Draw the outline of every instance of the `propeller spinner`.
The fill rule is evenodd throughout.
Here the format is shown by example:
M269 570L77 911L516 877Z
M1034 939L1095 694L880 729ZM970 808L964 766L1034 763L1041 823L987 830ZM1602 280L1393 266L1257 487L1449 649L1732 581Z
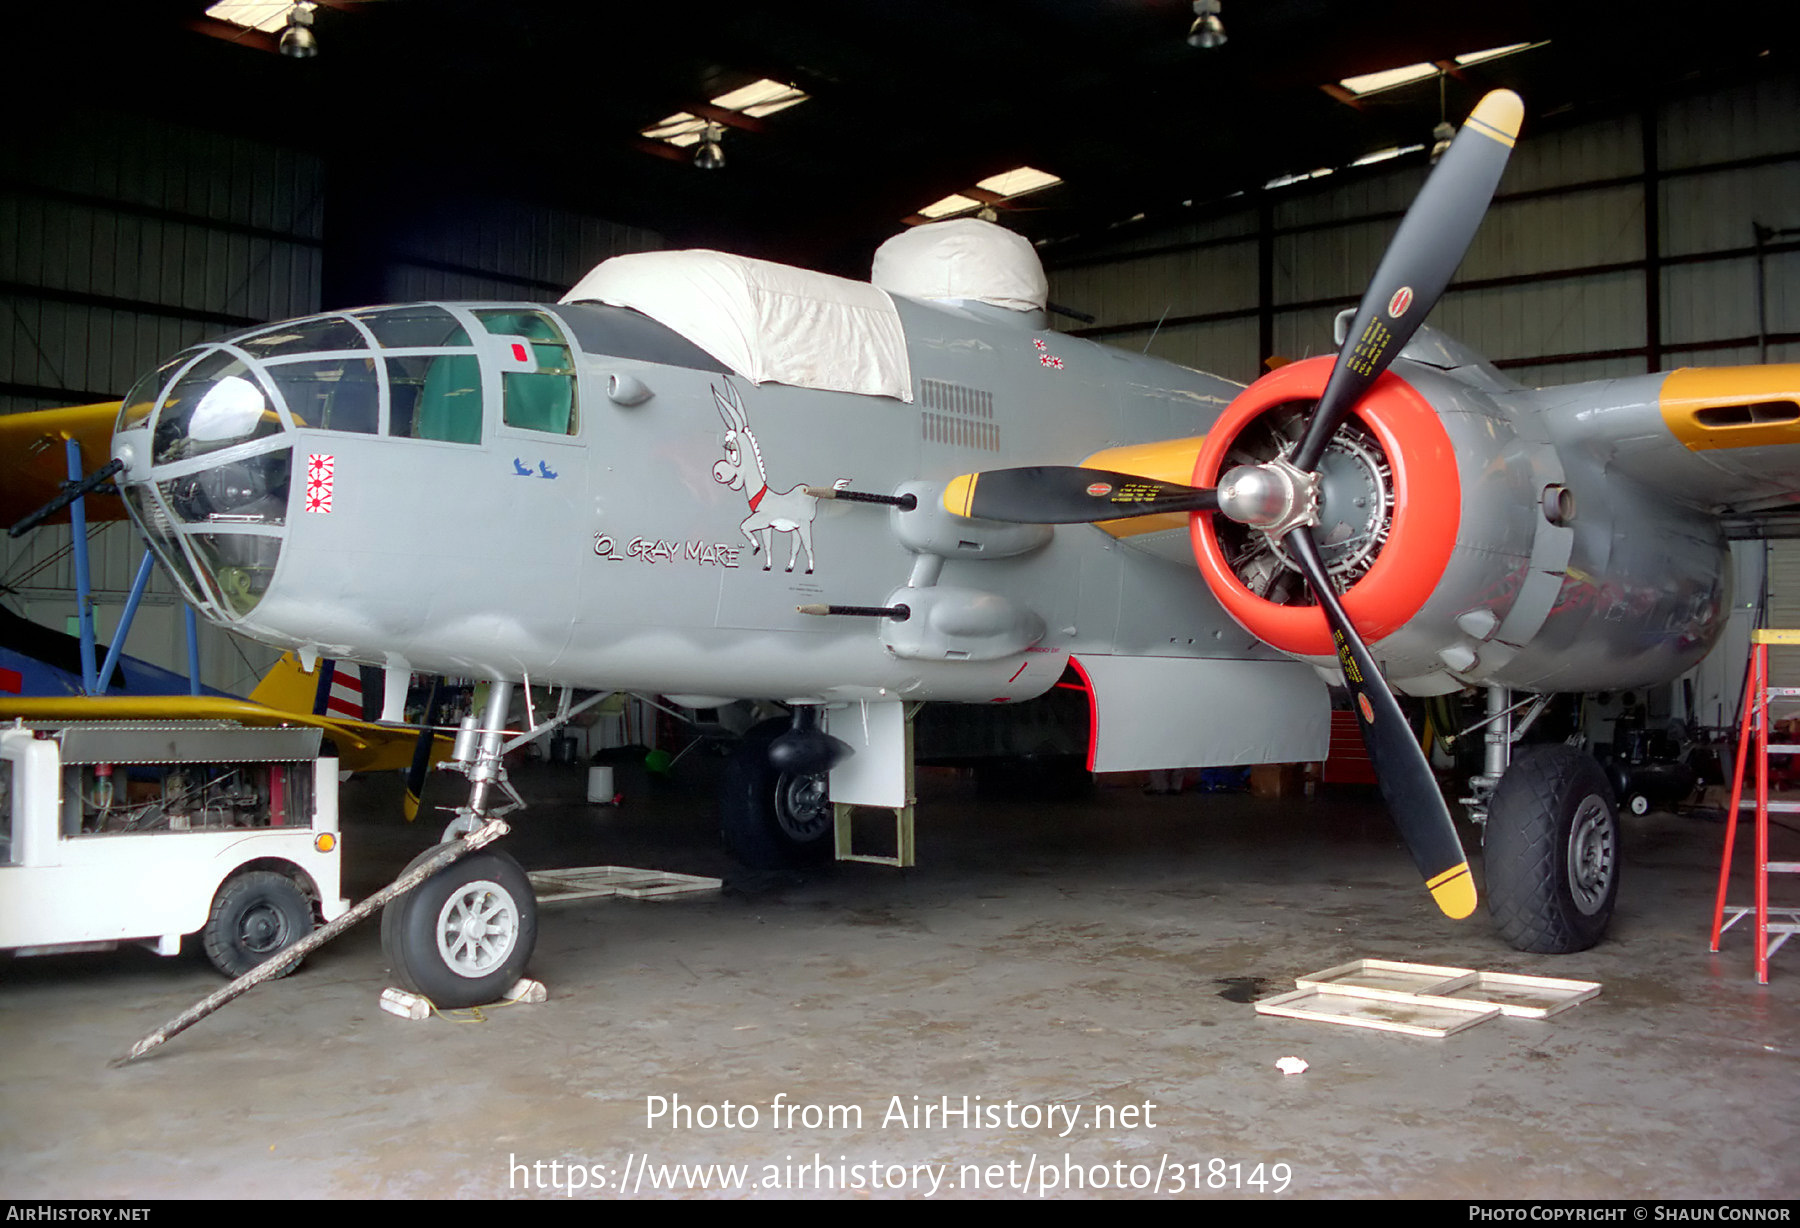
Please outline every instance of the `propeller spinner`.
M1279 540L1322 606L1385 801L1438 907L1450 918L1468 917L1478 903L1467 859L1434 775L1387 682L1337 597L1312 530L1317 521L1318 466L1333 436L1429 314L1461 261L1497 186L1523 119L1523 102L1511 91L1496 91L1482 98L1403 219L1364 296L1322 395L1292 453L1264 464L1231 469L1212 490L1100 470L1047 466L991 471L957 477L946 487L944 506L963 516L1027 523L1086 523L1173 512L1219 512Z

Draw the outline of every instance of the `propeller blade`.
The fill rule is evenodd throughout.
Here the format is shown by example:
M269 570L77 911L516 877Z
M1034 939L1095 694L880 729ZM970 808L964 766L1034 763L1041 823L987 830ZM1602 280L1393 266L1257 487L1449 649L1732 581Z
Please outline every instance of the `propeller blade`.
M1361 719L1359 723L1385 802L1439 909L1450 918L1461 919L1472 914L1478 901L1469 866L1449 811L1425 755L1367 647L1347 617L1331 584L1309 527L1292 530L1283 540L1290 556L1298 562L1329 621L1340 664Z
M955 477L946 487L942 502L946 509L960 516L1014 523L1091 523L1149 515L1217 510L1217 492L1130 474L1070 466L1035 466L979 472Z
M1435 305L1470 244L1506 166L1523 117L1523 105L1517 94L1503 89L1489 93L1478 104L1426 182L1396 232L1358 308L1326 388L1291 461L1299 470L1314 472L1328 442L1362 396L1393 360Z

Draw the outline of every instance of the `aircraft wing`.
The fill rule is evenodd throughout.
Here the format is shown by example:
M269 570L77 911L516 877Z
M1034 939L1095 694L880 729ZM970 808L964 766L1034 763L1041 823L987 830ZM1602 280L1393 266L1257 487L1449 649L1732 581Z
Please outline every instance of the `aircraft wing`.
M65 442L71 438L80 442L83 473L96 469L110 457L111 434L122 403L116 401L85 406L0 415L0 525L11 525L41 507L58 494L69 477ZM86 502L89 521L121 519L126 515L120 499L94 497ZM50 518L48 523L67 523L66 510Z
M418 739L418 729L357 720L317 716L301 711L283 711L256 702L224 696L167 695L159 696L0 697L0 719L54 722L109 720L225 720L253 726L305 725L321 729L337 746L342 769L353 771L406 770L411 764ZM451 748L450 738L434 740L433 758L448 758Z

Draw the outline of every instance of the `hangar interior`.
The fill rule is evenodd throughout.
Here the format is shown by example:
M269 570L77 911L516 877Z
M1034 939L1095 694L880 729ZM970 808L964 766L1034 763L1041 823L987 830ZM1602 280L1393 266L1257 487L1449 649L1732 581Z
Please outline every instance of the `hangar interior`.
M1792 5L1726 0L1669 24L1584 5L1443 6L1415 0L1222 0L1223 46L1191 44L1205 0L620 5L324 0L309 14L317 56L281 54L288 4L263 5L270 29L238 27L197 0L103 4L79 32L48 10L9 15L9 41L54 95L0 145L0 413L109 402L179 349L217 334L332 309L420 300L554 302L603 259L630 253L705 247L867 280L873 250L900 228L984 210L1036 248L1062 332L1250 384L1270 360L1324 354L1431 168L1434 127L1498 87L1525 98L1524 128L1489 211L1430 321L1527 386L1621 379L1679 367L1800 362L1800 86ZM527 866L642 864L725 879L715 898L547 908L533 966L552 998L467 1027L400 1023L376 1009L385 956L368 925L133 1069L107 1071L105 1059L217 983L209 968L134 951L11 959L0 972L0 1079L15 1110L0 1127L0 1184L11 1197L495 1197L553 1192L519 1178L519 1161L585 1166L588 1195L628 1161L906 1167L910 1183L825 1186L823 1193L919 1195L918 1168L1063 1163L1059 1186L962 1185L962 1196L1143 1194L1129 1170L1187 1171L1159 1193L1450 1198L1781 1198L1795 1191L1793 953L1759 986L1739 942L1706 952L1720 826L1662 809L1625 821L1620 907L1605 943L1562 959L1525 955L1432 911L1374 792L1323 785L1315 798L1146 794L1122 777L1082 799L979 795L960 774L921 774L919 867L745 872L717 848L716 761L697 753L673 776L620 769L621 807L587 806L573 767L526 766L514 852ZM1561 1016L1427 1040L1256 1016L1252 1004L1301 974L1362 957L1600 981L1601 997ZM1800 627L1800 552L1786 525L1739 542L1730 624L1711 657L1648 706L1715 731L1734 725L1752 626ZM431 841L396 817L395 781L345 782L346 896L368 895ZM9 612L63 630L77 610L69 528L53 525L0 545L0 598ZM967 1096L988 1104L1158 1106L1132 1129L888 1125L887 1110ZM88 540L99 636L111 638L144 548L129 521L110 521ZM147 661L188 671L181 596L159 568L126 647ZM278 654L207 624L199 628L202 681L243 695ZM756 1124L679 1127L646 1118L655 1098L761 1106ZM777 1099L863 1108L861 1123L774 1127ZM1776 655L1777 681L1800 685L1799 651ZM820 1193L786 1170L760 1192ZM454 519L456 491L417 515ZM457 801L440 773L427 801Z

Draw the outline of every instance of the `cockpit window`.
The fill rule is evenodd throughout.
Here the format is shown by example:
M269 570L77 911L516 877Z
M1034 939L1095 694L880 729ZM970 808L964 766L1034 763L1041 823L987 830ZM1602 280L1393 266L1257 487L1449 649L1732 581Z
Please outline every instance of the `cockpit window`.
M295 426L373 434L379 426L379 387L375 362L372 358L343 357L334 359L297 361L267 365L266 370L285 400Z
M175 462L281 432L280 417L253 373L232 353L221 350L202 359L173 386L157 418L152 454L157 464Z
M564 435L576 434L579 426L575 373L569 345L556 322L546 313L527 310L479 310L474 313L489 333L511 342L502 360L503 421L509 426Z
M169 516L162 509L162 505L152 498L146 487L127 485L122 492L138 524L143 528L149 545L158 558L174 577L191 604L201 605L203 589L175 535Z
M140 378L131 388L123 401L120 414L115 426L116 431L128 430L146 423L154 409L159 394L174 371L187 359L183 356Z
M189 539L204 567L203 573L212 581L211 591L227 612L241 616L250 612L268 589L280 554L281 541L279 537L238 534L202 534L192 534Z
M270 525L283 525L288 502L292 449L276 449L158 482L157 487L170 511L183 523Z
M448 312L438 307L418 306L397 309L360 311L351 313L374 334L379 345L386 349L465 347L472 344L462 325Z
M480 443L482 406L480 366L473 352L391 357L386 359L390 398L389 434L398 436L461 443Z
M366 338L350 322L338 316L311 319L285 324L273 330L237 340L235 344L256 357L269 358L292 354L367 348Z

